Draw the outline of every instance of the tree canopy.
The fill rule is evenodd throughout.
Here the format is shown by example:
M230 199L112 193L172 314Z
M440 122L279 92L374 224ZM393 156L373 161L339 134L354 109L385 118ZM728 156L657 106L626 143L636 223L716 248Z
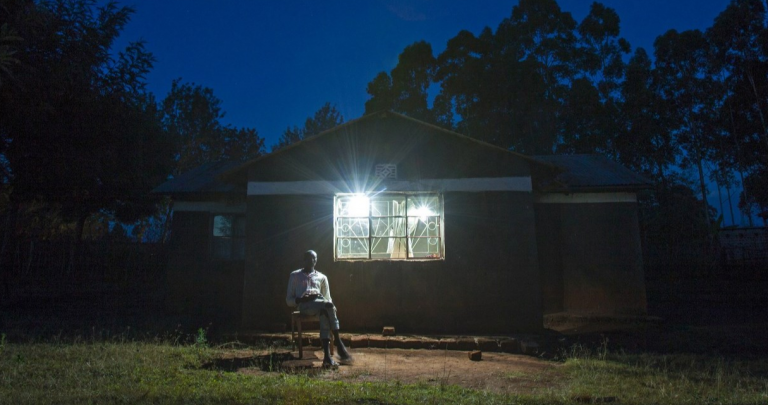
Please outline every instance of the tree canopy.
M81 220L95 212L107 209L122 220L133 220L155 210L148 191L167 175L173 146L159 125L158 114L153 98L145 89L145 75L152 68L153 58L141 42L130 43L125 49L115 52L111 47L133 11L130 7L118 7L113 1L100 6L93 0L62 0L47 2L27 0L5 1L0 9L0 26L8 47L3 50L2 84L0 88L0 151L4 168L4 188L14 203L43 202L58 206L65 218Z
M706 199L713 178L718 189L743 185L742 206L768 210L768 200L761 197L768 164L768 34L765 0L732 0L707 30L669 31L656 38L652 55L642 48L633 50L621 35L619 14L601 3L593 3L587 16L578 22L554 0L521 0L494 30L487 27L478 34L460 30L435 57L431 45L421 40L405 47L392 71L379 73L367 86L366 114L386 108L431 122L493 144L527 154L576 153L599 153L608 155L656 180L663 187L679 184L684 178L674 174L691 169L697 181L704 221L712 221ZM428 88L440 90L430 99Z
M300 129L298 126L289 127L284 131L277 144L272 146L272 151L279 150L303 139L313 136L342 124L344 119L340 112L330 102L326 102L322 107L315 112L313 116L307 117L304 124Z

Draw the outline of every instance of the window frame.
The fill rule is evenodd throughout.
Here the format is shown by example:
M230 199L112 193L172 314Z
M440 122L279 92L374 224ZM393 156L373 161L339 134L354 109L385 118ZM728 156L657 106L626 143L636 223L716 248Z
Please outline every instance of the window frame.
M247 232L246 215L242 213L220 212L211 212L210 217L208 233L209 237L209 257L211 261L226 262L236 262L245 260L245 251L240 258L236 253L238 241L242 242L243 250L247 242L246 235ZM231 232L231 236L215 236L216 217L230 217L232 226ZM227 239L230 241L229 252L227 257L221 257L216 255L216 240ZM242 235L238 236L235 227L238 220L243 221L243 226Z
M445 260L445 231L444 198L443 193L434 191L418 191L414 192L402 191L381 192L371 196L360 193L338 193L334 195L333 206L333 249L334 261L422 261L438 261ZM339 257L338 244L339 239L350 239L338 235L339 218L363 218L363 216L339 216L339 199L352 196L364 196L370 199L368 203L368 237L360 237L356 239L367 239L367 257ZM410 240L429 238L411 236L408 228L409 220L419 216L408 216L409 202L413 197L427 196L436 198L438 205L438 212L430 216L438 218L439 224L438 247L439 251L437 257L410 257L412 253ZM371 210L372 200L388 196L401 196L405 204L404 216L374 215ZM373 257L373 239L403 239L406 251L404 257L387 258ZM384 218L402 218L405 228L404 236L374 236L374 230L373 221Z

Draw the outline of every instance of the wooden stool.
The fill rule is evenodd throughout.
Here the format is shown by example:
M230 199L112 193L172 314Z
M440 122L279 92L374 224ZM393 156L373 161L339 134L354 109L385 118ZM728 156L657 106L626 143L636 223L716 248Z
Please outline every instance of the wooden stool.
M304 316L298 311L293 311L291 316L292 320L291 321L292 343L293 350L295 350L298 337L299 359L303 359L303 339L302 334L303 330L302 325L302 319L306 322L319 322L318 316ZM334 356L334 338L331 333L330 340L330 354Z

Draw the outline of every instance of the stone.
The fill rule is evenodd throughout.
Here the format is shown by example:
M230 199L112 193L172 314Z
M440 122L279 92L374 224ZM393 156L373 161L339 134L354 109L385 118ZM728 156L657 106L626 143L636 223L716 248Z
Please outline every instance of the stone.
M476 351L472 351L468 352L468 356L471 361L478 361L482 360L482 352L478 350L474 350Z
M351 341L349 345L351 348L364 348L369 347L370 344L368 335L353 335L351 339Z
M520 342L520 347L523 354L532 355L537 354L539 346L537 342L530 340L524 340Z
M502 352L511 353L518 354L516 353L521 353L520 344L517 340L513 338L508 338L510 339L505 339L501 341L500 346Z
M489 352L496 352L500 351L500 345L498 341L494 339L484 338L478 338L477 343L479 350Z
M391 326L386 326L383 328L382 335L385 336L395 336L395 327Z
M461 338L457 340L457 343L456 348L461 351L468 350L477 350L478 347L476 342L474 338Z

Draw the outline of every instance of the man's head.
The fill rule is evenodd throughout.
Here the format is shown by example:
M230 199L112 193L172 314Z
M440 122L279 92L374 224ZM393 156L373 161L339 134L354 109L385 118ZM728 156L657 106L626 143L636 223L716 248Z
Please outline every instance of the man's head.
M316 252L312 250L309 250L304 253L303 257L304 269L306 271L312 271L317 262L317 256Z

